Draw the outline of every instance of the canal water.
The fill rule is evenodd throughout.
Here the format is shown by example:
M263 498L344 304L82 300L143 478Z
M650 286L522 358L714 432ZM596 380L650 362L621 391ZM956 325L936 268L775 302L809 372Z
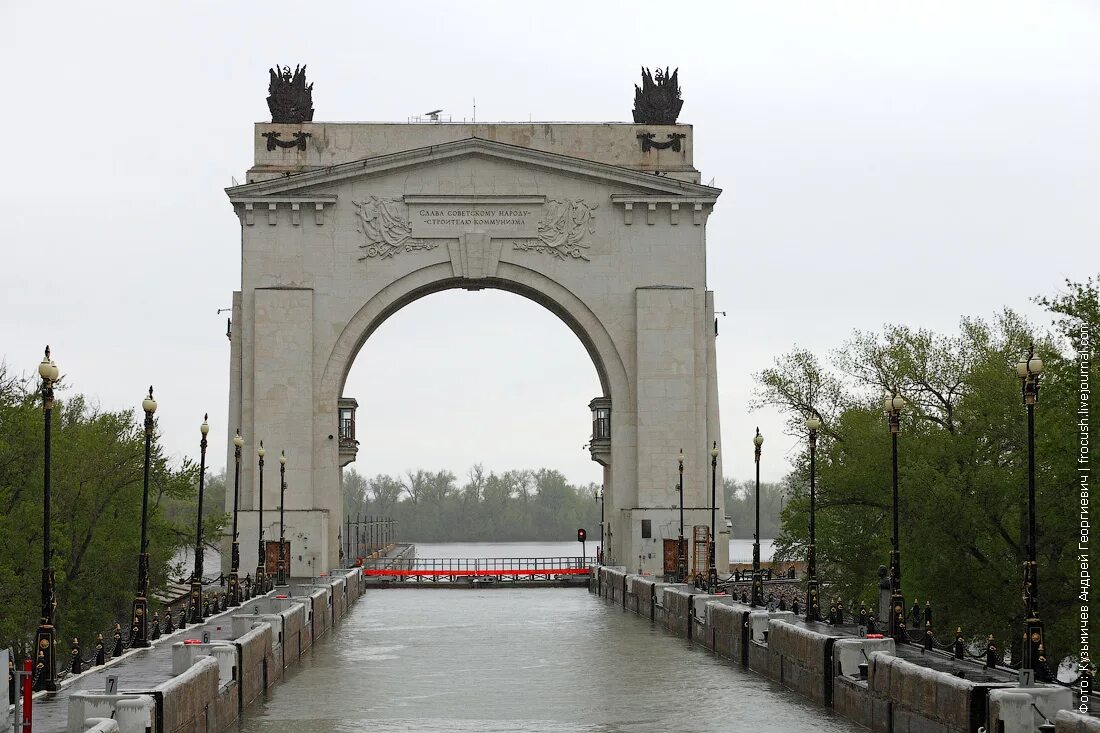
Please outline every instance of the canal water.
M604 733L683 731L742 731L796 733L854 732L863 730L752 672L744 671L581 589L501 589L477 590L396 589L367 591L333 633L325 636L267 699L246 709L239 728L246 733L440 731L475 732L518 731L586 731Z

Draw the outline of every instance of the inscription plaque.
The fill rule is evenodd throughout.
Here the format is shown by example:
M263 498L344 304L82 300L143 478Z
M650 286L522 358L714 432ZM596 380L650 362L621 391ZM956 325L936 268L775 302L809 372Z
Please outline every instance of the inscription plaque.
M542 213L542 204L516 203L409 203L408 208L413 238L445 238L456 237L469 232L481 232L501 237L520 238L533 238L537 236L537 226Z

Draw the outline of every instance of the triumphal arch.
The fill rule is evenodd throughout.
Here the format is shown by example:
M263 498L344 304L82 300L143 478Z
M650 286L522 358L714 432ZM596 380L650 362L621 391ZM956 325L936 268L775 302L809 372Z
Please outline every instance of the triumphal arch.
M589 404L577 404L577 440L604 469L604 562L661 573L663 540L679 534L678 454L684 450L685 526L711 523L711 446L721 445L716 374L714 303L706 281L706 225L721 190L700 184L691 125L673 123L681 103L675 75L647 76L636 92L634 123L349 123L313 121L310 88L288 71L272 72L272 121L254 125L254 162L244 183L226 190L241 225L241 287L232 302L229 433L239 426L244 440L239 519L242 574L253 565L250 548L256 548L258 489L255 448L262 439L269 455L264 497L266 539L278 537L279 467L271 458L286 450L286 520L294 575L306 575L336 566L340 559L341 468L357 458L369 460L372 447L357 443L349 429L355 395L343 395L346 378L358 351L384 320L414 300L444 289L502 288L544 305L571 328L592 358L602 388ZM728 548L718 463L718 568L726 568ZM232 492L234 458L230 441L228 465Z

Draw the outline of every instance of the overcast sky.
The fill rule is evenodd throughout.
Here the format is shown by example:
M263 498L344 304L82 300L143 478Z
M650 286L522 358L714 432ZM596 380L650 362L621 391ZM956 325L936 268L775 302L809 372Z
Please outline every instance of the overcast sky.
M317 121L399 120L440 107L457 119L470 116L476 96L478 121L629 121L639 65L679 67L684 103L680 121L695 125L695 165L724 192L708 225L708 279L723 317L717 349L726 473L749 478L754 425L766 433L764 479L781 478L798 443L774 411L748 412L754 374L796 344L823 353L841 344L853 328L876 329L889 321L950 331L961 315L988 316L1007 305L1039 318L1028 298L1100 270L1100 4L1093 2L651 2L183 3L31 3L0 0L5 105L0 124L5 169L0 188L0 357L14 370L32 372L48 342L71 387L111 409L137 408L149 382L156 386L161 430L171 453L196 455L202 412L211 412L211 446L224 446L229 354L222 309L239 286L239 224L222 190L251 166L253 122L269 119L265 101L270 65L308 63ZM383 324L360 353L346 390L360 401L360 471L396 473L415 467L450 468L461 476L474 461L492 469L553 466L577 482L599 481L600 471L582 449L590 430L587 402L599 392L594 367L576 337L547 310L508 293L451 291L417 301Z

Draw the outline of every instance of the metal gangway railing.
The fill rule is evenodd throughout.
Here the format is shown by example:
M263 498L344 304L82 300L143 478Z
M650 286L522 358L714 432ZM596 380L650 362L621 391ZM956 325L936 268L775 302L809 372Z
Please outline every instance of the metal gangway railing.
M587 576L590 571L590 558L576 557L475 558L427 558L415 557L404 562L388 563L380 560L364 563L362 572L365 577L403 581L426 582L449 582L472 581L477 579L503 581L558 581L567 576Z

